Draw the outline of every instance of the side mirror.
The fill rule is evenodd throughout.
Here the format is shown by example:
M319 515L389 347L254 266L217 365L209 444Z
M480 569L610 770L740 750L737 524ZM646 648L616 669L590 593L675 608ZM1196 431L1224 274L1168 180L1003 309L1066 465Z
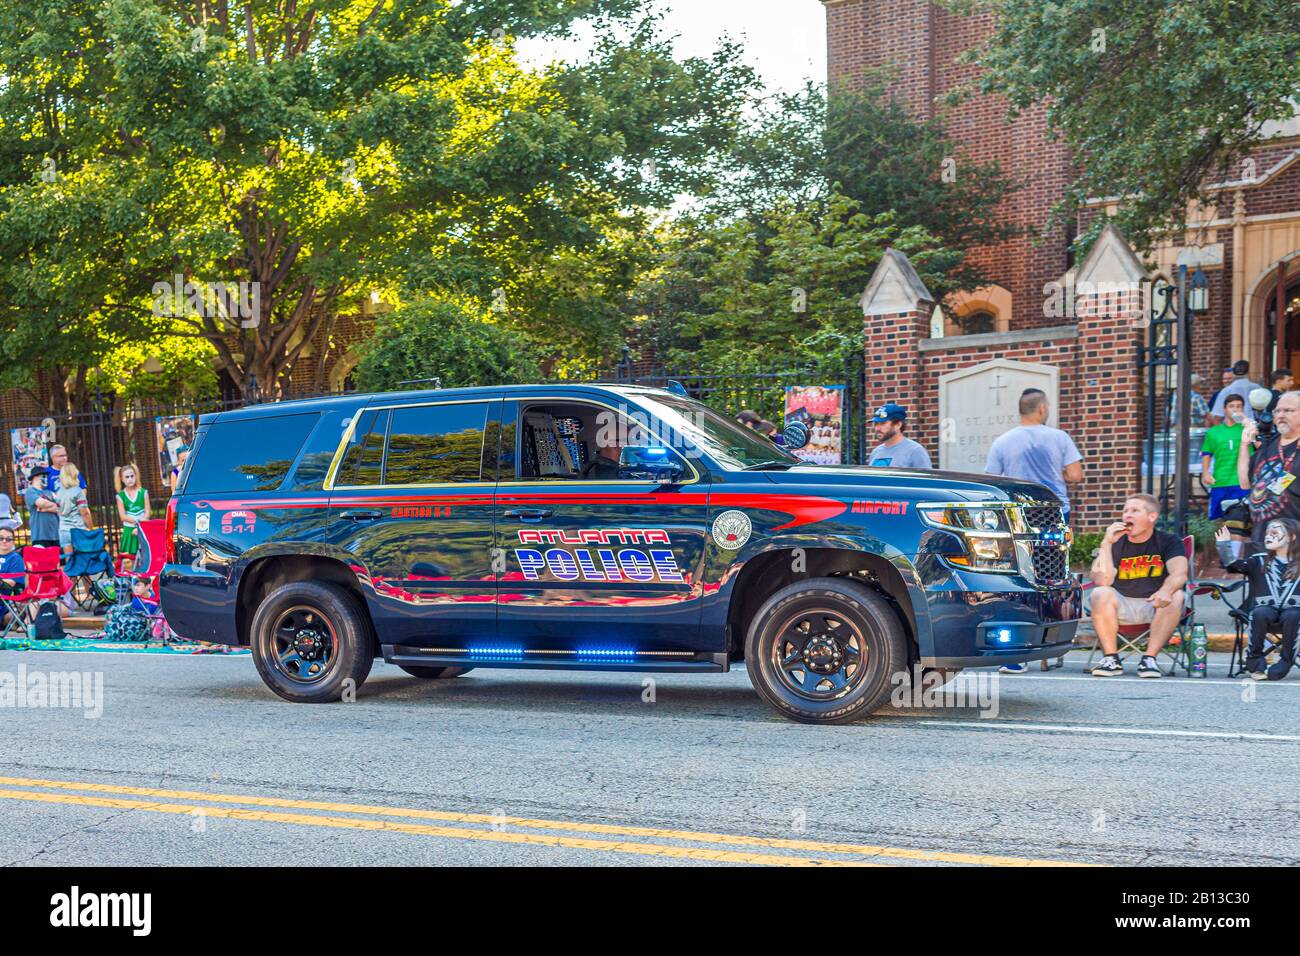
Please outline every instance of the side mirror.
M630 446L620 449L619 468L619 478L625 480L640 480L657 481L663 484L677 484L688 474L686 464L674 450L660 446L642 447Z
M811 435L810 430L805 423L798 421L788 423L781 434L783 447L789 450L793 450L805 447L809 442Z

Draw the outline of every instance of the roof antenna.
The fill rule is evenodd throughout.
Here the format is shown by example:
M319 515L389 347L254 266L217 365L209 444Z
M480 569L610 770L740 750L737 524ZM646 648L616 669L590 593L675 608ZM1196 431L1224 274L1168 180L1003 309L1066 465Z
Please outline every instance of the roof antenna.
M689 394L686 389L679 381L669 379L666 390L671 394L689 398Z
M404 386L422 384L432 384L433 388L440 389L443 387L440 378L436 377L420 379L402 381L397 383L399 387Z

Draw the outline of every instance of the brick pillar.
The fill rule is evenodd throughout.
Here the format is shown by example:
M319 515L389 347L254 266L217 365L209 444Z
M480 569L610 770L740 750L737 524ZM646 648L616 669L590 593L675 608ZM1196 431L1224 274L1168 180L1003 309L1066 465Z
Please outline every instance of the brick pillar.
M924 387L919 347L920 341L929 337L930 320L934 306L934 299L904 253L888 248L860 299L865 321L865 403L868 410L890 401L905 405L914 416L920 405ZM911 432L918 432L918 424L913 417Z
M1146 333L1145 270L1118 231L1108 226L1078 269L1074 281L1078 328L1075 394L1061 396L1063 408L1074 408L1069 418L1078 425L1072 436L1084 458L1084 482L1071 491L1075 530L1098 531L1117 517L1125 496L1141 490L1141 450L1145 411L1136 351Z

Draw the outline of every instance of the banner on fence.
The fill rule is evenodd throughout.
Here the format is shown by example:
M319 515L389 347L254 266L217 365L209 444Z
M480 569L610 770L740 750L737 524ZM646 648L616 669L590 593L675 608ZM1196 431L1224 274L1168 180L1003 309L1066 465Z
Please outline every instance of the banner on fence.
M785 423L802 422L810 429L810 442L803 448L791 451L794 455L807 462L819 464L843 464L844 441L843 428L845 385L829 386L787 386L785 390Z
M174 417L159 417L155 419L156 442L159 458L159 473L165 485L170 488L174 485L173 479L193 443L196 426L195 416L188 416Z
M45 444L45 429L41 426L11 428L11 460L14 470L16 491L21 496L29 484L28 471L37 464L48 465L48 456Z

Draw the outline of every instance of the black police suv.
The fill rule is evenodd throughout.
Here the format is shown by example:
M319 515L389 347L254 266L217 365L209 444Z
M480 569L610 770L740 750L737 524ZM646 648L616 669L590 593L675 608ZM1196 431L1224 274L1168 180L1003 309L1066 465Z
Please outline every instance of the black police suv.
M1022 662L1062 655L1072 644L1081 598L1068 570L1068 537L1059 502L1041 485L979 475L807 465L773 442L682 395L651 388L546 385L373 394L254 406L203 417L167 513L168 558L160 580L163 613L184 638L250 647L259 672L272 691L292 702L336 701L364 682L377 655L420 678L441 679L486 667L721 673L742 659L759 696L792 720L821 723L848 721L879 708L902 675Z

